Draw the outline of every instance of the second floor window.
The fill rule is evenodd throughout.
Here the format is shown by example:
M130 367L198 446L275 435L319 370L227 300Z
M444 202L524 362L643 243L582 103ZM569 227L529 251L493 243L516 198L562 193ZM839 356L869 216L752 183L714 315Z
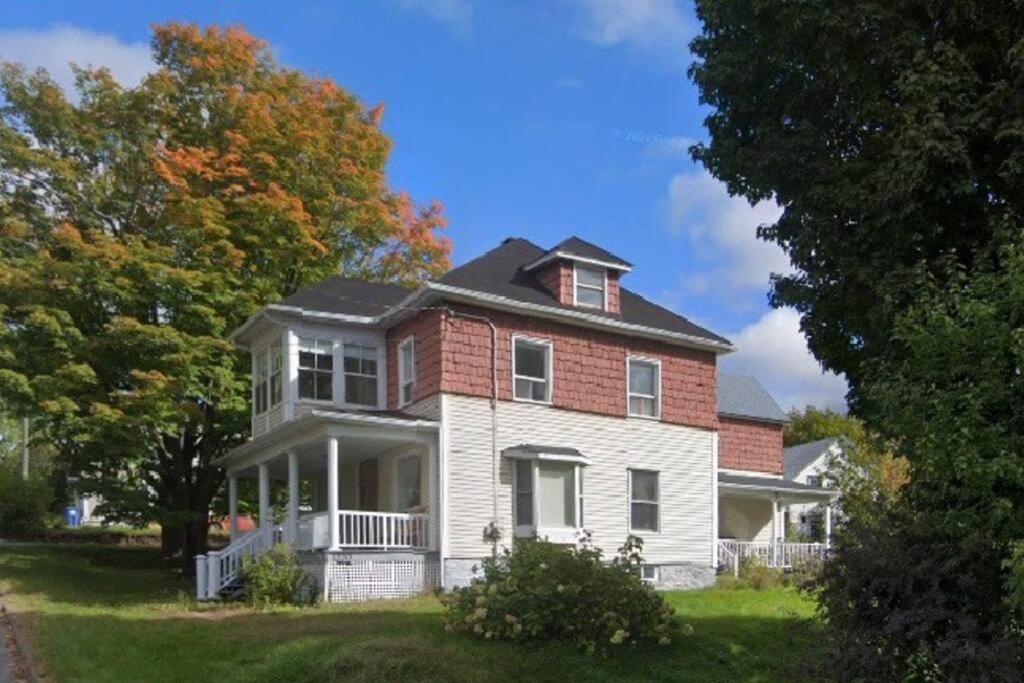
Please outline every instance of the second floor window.
M659 375L660 367L657 362L642 359L630 358L628 362L628 414L634 416L655 417L659 416Z
M255 414L259 415L267 411L268 360L266 350L264 349L257 353L254 360L253 401L253 407Z
M273 407L281 403L283 395L283 355L281 345L275 344L270 347L269 352L269 406Z
M283 356L280 344L272 344L269 346L256 352L254 356L253 385L253 406L255 414L261 414L281 403L282 395Z
M513 341L513 365L514 399L541 402L549 402L551 398L551 343L514 336Z
M376 347L351 344L345 344L344 351L345 401L349 404L372 406L377 406L377 351Z
M605 309L605 272L600 269L590 268L577 265L575 269L575 303L579 306L601 309Z
M415 356L415 342L413 337L407 337L398 346L399 405L403 406L412 402L415 396L416 377Z
M329 340L300 337L299 342L299 367L298 371L299 387L299 398L331 401L333 396L332 388L333 376L333 342Z

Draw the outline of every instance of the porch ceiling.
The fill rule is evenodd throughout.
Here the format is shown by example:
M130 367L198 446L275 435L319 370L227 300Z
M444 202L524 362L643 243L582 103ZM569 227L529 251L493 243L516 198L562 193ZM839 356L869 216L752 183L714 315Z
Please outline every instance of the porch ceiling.
M776 497L780 500L802 502L814 501L827 502L838 496L838 492L830 489L813 487L788 480L768 477L762 477L719 472L718 476L719 488L720 493L748 497Z

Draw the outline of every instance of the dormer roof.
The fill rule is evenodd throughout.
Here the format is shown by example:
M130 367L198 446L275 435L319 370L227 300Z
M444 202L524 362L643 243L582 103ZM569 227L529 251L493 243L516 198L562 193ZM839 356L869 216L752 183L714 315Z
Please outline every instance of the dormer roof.
M600 247L573 235L545 252L535 260L523 266L524 271L530 271L552 261L562 259L606 268L623 272L628 272L633 265Z

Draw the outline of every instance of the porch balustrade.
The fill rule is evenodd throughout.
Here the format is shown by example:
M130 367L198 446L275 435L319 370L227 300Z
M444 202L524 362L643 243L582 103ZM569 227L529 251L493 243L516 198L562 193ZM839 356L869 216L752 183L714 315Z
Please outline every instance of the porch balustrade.
M737 573L740 564L747 558L754 557L764 565L775 568L791 568L805 561L826 557L829 547L823 543L796 543L781 541L756 542L722 539L718 541L719 562L727 566L733 573Z
M425 513L404 513L340 510L338 514L339 526L339 546L343 549L425 549L429 547L429 515ZM304 549L330 548L329 527L329 513L322 512L303 516L299 519L298 546Z

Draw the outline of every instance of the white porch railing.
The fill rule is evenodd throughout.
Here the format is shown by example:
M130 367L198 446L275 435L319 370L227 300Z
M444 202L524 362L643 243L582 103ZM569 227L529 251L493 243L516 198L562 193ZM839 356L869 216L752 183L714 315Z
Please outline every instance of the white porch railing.
M781 541L758 542L721 539L718 541L719 561L734 573L738 573L739 566L747 557L754 557L767 566L777 568L788 568L807 560L826 557L828 549L825 543L793 543Z
M205 555L196 555L196 588L197 598L201 600L217 598L221 591L237 579L245 557L257 557L280 541L282 530L280 526L276 524L266 528L258 528L243 535L219 551L212 551Z
M339 513L339 540L341 548L390 550L395 549L424 549L429 547L429 515L425 513L402 513L342 510ZM309 549L326 548L330 546L328 513L322 512L303 516L299 519L298 544L300 548Z

